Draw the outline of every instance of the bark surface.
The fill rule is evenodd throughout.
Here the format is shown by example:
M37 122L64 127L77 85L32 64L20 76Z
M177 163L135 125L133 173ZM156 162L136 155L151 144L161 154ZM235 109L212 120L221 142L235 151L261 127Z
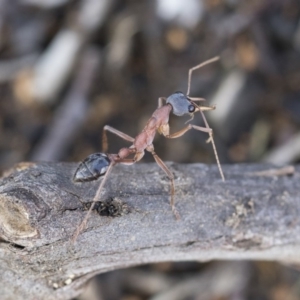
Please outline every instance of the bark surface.
M109 204L113 209L112 216L100 216L95 210L91 215L86 230L80 234L75 244L70 243L72 235L86 213L86 205L94 196L100 180L88 183L74 183L72 177L78 164L66 163L22 163L7 171L0 180L0 262L1 274L0 281L1 299L69 299L79 294L88 279L96 274L126 267L155 262L172 261L208 261L214 259L226 260L233 259L271 260L300 263L299 253L300 249L300 166L281 172L268 165L223 165L226 181L222 183L217 167L200 164L181 165L172 163L167 164L175 175L176 195L176 206L181 216L180 220L176 221L169 205L169 181L156 164L137 164L133 166L115 166L104 188L101 200L113 199Z

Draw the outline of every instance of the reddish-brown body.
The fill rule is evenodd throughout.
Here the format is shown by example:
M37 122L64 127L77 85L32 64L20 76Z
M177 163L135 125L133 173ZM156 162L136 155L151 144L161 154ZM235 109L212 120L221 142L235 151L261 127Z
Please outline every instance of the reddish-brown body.
M172 109L171 105L167 104L155 110L151 117L148 121L146 125L140 134L137 135L133 143L133 147L135 148L137 152L142 152L148 147L152 145L156 132L158 130L161 134L162 128L168 127L169 115Z
M169 127L168 123L170 114L172 110L172 105L166 104L156 109L140 134L139 134L133 139L127 139L133 143L129 148L123 148L118 152L118 156L114 158L114 162L122 162L126 164L132 164L142 159L145 150L149 151L153 154L155 154L153 144L152 145L156 132L157 131L165 136L169 136ZM133 159L126 159L131 154L135 154Z

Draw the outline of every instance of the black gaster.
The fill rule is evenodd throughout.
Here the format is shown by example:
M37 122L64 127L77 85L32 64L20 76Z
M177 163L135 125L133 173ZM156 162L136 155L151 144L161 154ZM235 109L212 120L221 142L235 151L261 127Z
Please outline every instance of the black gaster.
M194 105L192 103L188 98L188 97L181 92L175 92L167 98L166 103L171 104L172 108L173 108L172 112L176 115L178 116L182 116L185 114L191 114L195 109Z
M111 162L108 157L105 153L95 153L90 155L81 162L75 172L73 179L76 182L81 182L92 181L97 179L105 174Z

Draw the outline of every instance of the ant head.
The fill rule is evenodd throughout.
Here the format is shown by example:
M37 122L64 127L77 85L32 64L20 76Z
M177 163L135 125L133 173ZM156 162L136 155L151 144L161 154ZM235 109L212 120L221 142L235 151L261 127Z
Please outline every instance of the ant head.
M184 114L188 114L192 115L194 113L199 110L197 105L194 104L184 93L180 92L175 92L167 98L166 103L167 103L171 105L173 109L173 113L178 116L183 116Z
M79 182L92 181L97 179L100 177L105 175L108 168L111 163L111 162L107 155L103 153L95 153L90 155L81 162L75 172L73 179L75 182Z

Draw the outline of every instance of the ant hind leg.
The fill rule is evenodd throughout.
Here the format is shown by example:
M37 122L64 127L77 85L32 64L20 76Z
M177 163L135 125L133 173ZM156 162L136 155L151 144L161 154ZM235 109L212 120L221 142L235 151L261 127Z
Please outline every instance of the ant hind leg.
M118 136L123 139L132 143L134 142L134 138L112 127L108 125L106 125L103 127L102 140L102 152L107 153L108 147L107 133L106 132L108 131Z
M174 176L167 166L165 164L158 156L155 152L154 149L153 145L147 147L147 151L149 151L153 156L155 160L159 167L163 170L170 180L170 203L172 211L176 219L179 220L180 218L179 212L177 210L175 206L174 195L175 197L175 189Z
M101 192L106 181L108 177L113 166L113 164L110 164L99 186L90 206L89 209L81 223L77 228L72 237L72 243L74 244L77 239L79 234L84 230L87 224L87 222L92 211L96 203L96 202L100 200Z

